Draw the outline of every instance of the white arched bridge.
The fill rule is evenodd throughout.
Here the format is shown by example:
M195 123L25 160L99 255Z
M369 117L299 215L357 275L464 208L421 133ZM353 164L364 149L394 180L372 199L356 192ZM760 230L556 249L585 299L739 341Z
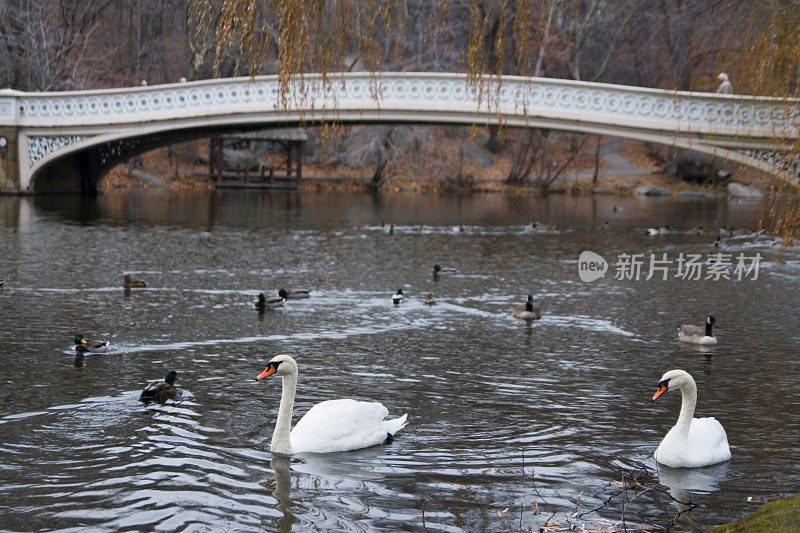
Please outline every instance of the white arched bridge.
M296 77L282 90L278 76L220 79L144 87L52 93L29 93L0 89L0 191L23 193L42 191L96 191L98 181L110 168L138 153L177 142L230 132L328 122L348 123L501 124L510 127L544 128L630 138L688 149L756 167L795 182L799 164L786 156L800 136L800 100L672 91L565 80L506 76L472 79L466 74L424 73L342 73Z

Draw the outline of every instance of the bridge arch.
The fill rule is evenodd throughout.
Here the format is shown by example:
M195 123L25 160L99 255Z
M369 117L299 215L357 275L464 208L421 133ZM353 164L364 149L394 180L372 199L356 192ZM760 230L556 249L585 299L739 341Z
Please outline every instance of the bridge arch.
M307 75L296 79L283 94L278 77L237 78L134 88L58 93L28 93L0 90L0 131L13 127L17 140L17 188L20 193L44 189L91 191L105 172L120 161L152 148L218 133L331 122L350 124L380 123L480 125L501 124L508 127L541 128L628 138L688 149L759 168L793 181L797 175L777 166L774 154L789 150L800 132L800 102L794 100L670 91L564 80L504 76L481 79L476 84L463 74L405 73Z

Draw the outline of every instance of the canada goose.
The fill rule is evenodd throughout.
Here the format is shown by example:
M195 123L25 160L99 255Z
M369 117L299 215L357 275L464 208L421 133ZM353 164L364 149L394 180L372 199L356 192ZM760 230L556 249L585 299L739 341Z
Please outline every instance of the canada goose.
M721 424L714 417L700 418L693 418L697 397L697 386L691 375L682 370L671 370L664 374L658 384L658 388L651 401L655 401L670 389L680 389L682 396L682 405L677 423L672 427L659 445L654 454L656 461L672 468L696 468L712 465L729 460L731 456L726 433Z
M274 374L282 375L282 393L276 422L270 446L271 451L276 454L287 455L298 453L326 453L350 451L392 442L394 434L406 425L407 415L387 420L388 409L379 402L368 402L345 399L328 400L314 405L297 423L293 429L291 422L298 375L298 369L296 361L288 355L277 355L269 361L265 370L255 378L259 381Z
M403 293L402 289L398 289L396 293L392 295L391 299L393 304L397 305L403 301L405 297Z
M82 334L78 333L74 337L75 346L74 349L79 352L104 353L110 344L110 342L106 340L86 340Z
M715 345L718 343L717 339L713 334L712 329L716 320L713 315L708 315L705 326L687 325L681 325L678 329L678 339L683 342L702 345Z
M266 298L264 294L260 292L255 303L255 307L260 310L267 308L275 308L283 306L284 298L280 297Z
M513 314L514 318L528 321L541 319L541 310L539 306L533 305L533 297L529 294L527 298L527 302L524 304L520 304L514 307Z
M288 290L281 288L278 292L279 296L285 300L288 299L302 299L309 298L309 290L305 289L292 289Z
M177 400L182 396L181 392L174 386L177 376L177 371L171 370L166 375L164 381L155 381L149 384L142 392L139 399L146 405L153 401L163 405L168 399Z
M130 275L126 274L123 279L123 288L127 289L136 288L146 288L146 283L141 280L132 279Z

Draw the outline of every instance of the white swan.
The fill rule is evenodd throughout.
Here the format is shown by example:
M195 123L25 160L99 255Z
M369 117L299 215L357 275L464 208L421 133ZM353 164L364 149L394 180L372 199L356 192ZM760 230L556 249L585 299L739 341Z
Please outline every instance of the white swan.
M673 468L691 468L708 466L729 460L731 456L726 433L721 424L713 417L693 419L697 396L696 384L691 375L682 370L671 370L664 374L658 384L658 388L652 400L656 400L671 388L680 388L682 395L682 404L680 414L676 425L672 427L659 445L653 456L657 462Z
M683 342L702 345L715 345L718 343L717 339L713 334L712 329L715 323L715 317L712 315L708 315L706 320L705 329L703 327L694 325L681 325L678 330L678 339Z
M292 429L291 422L298 372L296 360L287 355L278 355L269 361L268 366L256 379L260 380L276 373L282 376L282 394L276 423L270 447L273 453L285 455L296 453L321 453L340 452L360 449L391 441L394 434L406 425L407 413L395 419L385 420L389 413L386 407L378 402L365 402L348 399L341 399L324 401L313 406Z

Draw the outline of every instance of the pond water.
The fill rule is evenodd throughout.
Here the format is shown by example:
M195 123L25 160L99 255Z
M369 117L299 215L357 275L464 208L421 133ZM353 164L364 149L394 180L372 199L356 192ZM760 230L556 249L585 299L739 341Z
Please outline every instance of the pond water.
M0 199L0 335L0 529L199 530L536 530L545 524L632 527L668 526L691 531L745 516L761 502L796 493L800 476L798 376L800 257L796 249L781 251L774 241L738 232L714 247L717 226L755 229L769 207L765 204L719 200L668 200L602 197L473 195L469 196L294 194L231 191L208 194L109 194L93 199L57 196ZM282 387L279 378L253 381L271 357L281 352L296 357L300 370L295 420L316 402L341 397L382 401L393 415L408 413L409 422L392 443L350 453L274 459L268 449ZM681 395L673 391L654 404L650 401L662 373L679 367L693 374L699 390L697 416L715 416L726 428L732 451L731 461L701 470L657 468L651 454L677 418ZM757 280L678 280L674 263L667 279L614 279L619 254L707 254L761 255ZM146 408L136 400L142 388L171 369L179 371L182 402ZM717 317L719 346L701 349L677 342L676 325L702 322L709 312ZM274 293L280 287L310 287L312 296L260 314L252 306L258 292ZM83 366L75 367L71 340L75 332L112 341L109 353L86 356ZM578 278L577 258L583 250L595 251L611 263L605 277L587 284ZM530 292L544 315L530 326L511 317L510 309ZM125 295L120 280L127 272L148 286ZM432 264L458 268L459 275L432 279ZM389 296L401 287L408 300L395 308ZM647 236L644 228L669 224L666 235ZM530 229L533 220L556 225L547 231ZM421 304L428 292L439 302L431 308Z

